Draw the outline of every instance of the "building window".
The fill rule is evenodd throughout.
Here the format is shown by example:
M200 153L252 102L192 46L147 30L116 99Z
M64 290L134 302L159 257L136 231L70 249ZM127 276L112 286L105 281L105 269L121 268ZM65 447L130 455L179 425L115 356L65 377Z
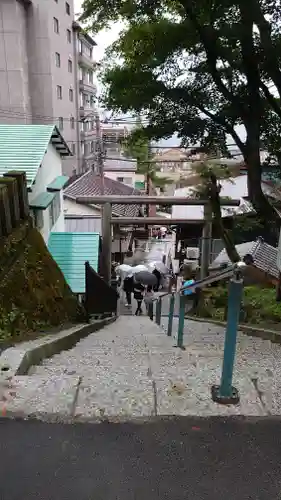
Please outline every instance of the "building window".
M73 64L71 59L69 59L68 62L68 72L71 73L73 72Z
M89 70L88 73L88 77L89 83L93 84L93 71Z
M91 141L91 151L92 153L95 152L95 145L94 141Z
M57 192L49 208L50 224L50 228L52 228L54 224L55 224L60 215L61 211L61 196L60 192Z
M73 89L69 89L69 99L72 103L73 101L73 97L74 93L73 95Z
M70 119L70 123L71 129L74 129L75 127L75 122L74 117L71 117Z
M65 3L66 12L69 16L70 14L70 6L68 2Z
M62 98L62 87L59 85L57 85L57 97L60 101Z
M90 107L94 108L95 104L95 97L94 96L90 96Z
M55 62L57 67L61 67L61 61L60 54L56 52L55 55Z
M85 121L83 123L83 131L86 132L89 130L89 122Z
M123 183L127 185L132 185L132 178L128 177L117 177L117 181Z
M54 17L53 19L54 27L54 32L58 34L59 32L59 23L58 19Z
M74 156L76 153L76 144L74 143L72 143L72 152Z
M82 42L81 40L78 40L78 51L80 55L82 55L82 51L83 47Z
M68 43L71 43L72 39L72 37L71 30L67 29L67 39Z
M81 142L81 152L83 156L85 152L85 143L83 142Z
M86 54L91 60L92 58L92 48L90 48L86 45L81 43L81 52L80 52L82 55L82 52Z
M64 126L64 122L63 117L59 117L58 122L59 130L63 130Z

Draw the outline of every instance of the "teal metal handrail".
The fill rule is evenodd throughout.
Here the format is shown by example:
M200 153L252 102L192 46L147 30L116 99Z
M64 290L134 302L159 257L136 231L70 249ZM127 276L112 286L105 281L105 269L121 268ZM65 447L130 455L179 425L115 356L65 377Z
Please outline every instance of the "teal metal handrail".
M185 308L184 291L194 291L199 288L203 288L208 285L215 282L230 279L228 302L228 311L224 351L223 365L220 385L212 386L212 397L215 402L226 404L237 404L239 401L239 395L237 389L232 386L233 372L236 348L237 333L239 322L239 317L243 286L243 274L248 266L243 262L239 262L224 270L192 284L181 287L179 291L165 292L152 299L148 306L148 315L152 321L154 312L153 303L156 302L155 320L158 325L161 325L162 299L166 296L170 296L167 335L172 336L173 321L176 295L179 295L179 308L177 338L176 346L183 349L183 336L184 330Z

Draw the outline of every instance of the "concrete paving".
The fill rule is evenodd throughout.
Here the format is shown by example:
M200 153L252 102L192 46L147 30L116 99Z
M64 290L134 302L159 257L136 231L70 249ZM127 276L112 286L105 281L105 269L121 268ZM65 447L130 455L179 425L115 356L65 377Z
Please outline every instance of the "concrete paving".
M44 423L36 421L0 421L0 450L2 459L0 470L0 488L1 500L93 500L257 500L279 500L281 476L281 426L279 420L263 419L236 419L212 418L204 419L186 417L143 424L113 424L103 423L99 425L83 424L69 425Z
M210 392L211 385L219 383L223 353L224 329L217 326L195 322L186 322L184 340L186 350L176 349L174 338L168 338L162 329L145 317L126 316L120 318L114 323L80 341L75 347L46 360L39 366L31 368L29 375L5 380L0 386L0 411L6 415L33 415L39 418L78 419L98 421L105 420L119 421L135 419L148 419L159 416L186 415L210 416L215 415L229 415L263 416L271 414L281 414L281 395L279 378L281 371L281 348L267 341L239 334L234 380L234 384L240 391L241 400L237 406L222 406L211 401ZM167 324L167 318L163 318L163 329ZM174 335L177 329L177 319L174 323Z

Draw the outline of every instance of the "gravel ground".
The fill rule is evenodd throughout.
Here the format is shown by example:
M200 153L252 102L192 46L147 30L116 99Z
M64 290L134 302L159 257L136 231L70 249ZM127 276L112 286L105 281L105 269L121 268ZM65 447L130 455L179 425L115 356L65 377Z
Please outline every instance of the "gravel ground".
M167 318L163 318L163 330L153 323L146 317L125 316L120 318L114 323L82 340L73 348L44 361L41 366L32 367L28 377L18 377L17 387L32 385L36 378L42 380L37 387L37 407L32 399L34 411L40 407L40 386L52 400L51 409L55 407L58 414L60 404L66 406L61 394L59 405L55 401L55 395L53 387L57 386L56 380L71 379L74 385L68 389L68 399L75 392L74 400L68 406L76 417L83 417L93 419L125 419L135 417L147 417L159 415L258 415L281 414L281 397L279 393L279 382L281 351L280 346L272 344L268 341L239 334L234 379L234 384L240 392L240 403L236 406L223 406L212 402L210 395L211 385L219 383L222 363L224 339L224 328L208 324L189 321L185 324L184 341L186 351L175 348L174 338L168 338L163 331L167 325ZM174 319L174 336L176 333L178 319Z

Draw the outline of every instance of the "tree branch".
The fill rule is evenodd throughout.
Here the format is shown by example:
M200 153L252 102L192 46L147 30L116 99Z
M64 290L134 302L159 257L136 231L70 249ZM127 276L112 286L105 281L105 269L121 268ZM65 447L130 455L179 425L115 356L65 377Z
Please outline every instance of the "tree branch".
M276 114L281 118L281 108L278 104L274 96L272 95L267 86L264 82L260 81L260 87L264 94L264 95L268 102L271 107Z
M279 69L279 61L277 56L276 51L273 45L271 37L271 30L270 23L266 20L261 8L259 0L250 0L247 7L252 13L254 21L257 25L259 29L261 41L264 51L265 66L268 73L275 85L278 90L280 98L281 96L281 73ZM240 9L242 5L245 0L239 0Z
M209 67L211 75L218 89L227 100L234 103L237 108L240 109L240 113L243 114L244 112L244 108L239 100L227 87L223 82L221 78L218 70L216 64L217 64L218 44L218 37L215 29L211 26L206 27L201 25L196 16L193 10L192 5L190 5L190 0L186 0L182 2L182 3L186 13L190 20L193 24L200 38L202 44L203 44L207 59L207 63Z
M242 153L242 155L245 150L245 145L238 135L235 131L233 127L224 120L224 118L218 116L205 109L202 105L197 105L198 109L202 112L206 114L211 120L225 128L226 132L230 134L233 138L238 147Z

